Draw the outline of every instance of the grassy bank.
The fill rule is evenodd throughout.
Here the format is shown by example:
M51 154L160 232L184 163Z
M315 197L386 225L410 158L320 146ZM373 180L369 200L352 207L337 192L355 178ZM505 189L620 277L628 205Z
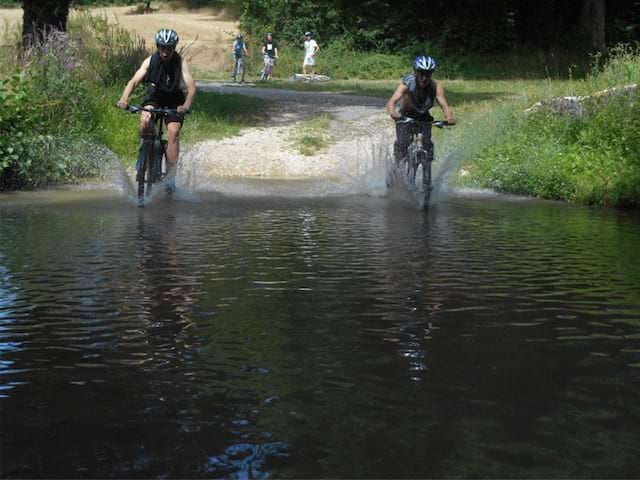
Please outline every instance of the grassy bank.
M349 46L341 39L334 39L329 42L320 41L320 50L316 59L316 69L318 73L329 76L334 81L378 81L398 78L410 71L413 59L419 54L432 55L438 61L438 73L441 78L472 80L552 79L563 80L574 78L584 78L590 70L590 57L584 54L566 51L550 51L519 49L499 54L477 54L469 53L461 54L446 52L429 45L418 45L408 46L401 51L390 52L360 51ZM302 73L302 64L304 52L302 43L278 42L279 46L279 58L274 71L275 79L285 80L297 73ZM247 68L248 80L255 81L259 78L263 63L262 50L264 39L249 36L244 38L248 43L249 55L245 62ZM229 57L227 71L198 71L198 76L219 80L227 80L230 76L233 64Z
M149 53L143 41L122 29L110 24L102 17L81 14L73 17L67 34L54 33L27 49L19 56L15 49L0 50L0 97L4 106L0 111L0 189L30 188L75 181L100 174L107 159L91 154L100 145L105 145L119 155L125 163L133 162L138 144L138 118L114 107L126 82ZM187 143L207 138L217 138L237 134L241 127L258 122L265 103L258 100L237 96L226 96L200 92L192 115L187 120L182 136ZM2 44L18 44L20 32L8 30ZM132 102L139 101L142 92L138 91Z
M640 207L640 112L638 108L638 91L628 96L594 96L594 100L584 102L584 115L579 117L542 110L528 114L523 113L525 102L512 102L511 111L493 141L479 150L472 158L467 158L463 166L464 175L458 178L460 185L493 189L500 192L520 194L587 204L632 207ZM625 48L618 48L606 64L599 66L585 79L564 84L555 95L591 95L604 89L636 83L640 78L640 52ZM530 98L529 106L537 98Z

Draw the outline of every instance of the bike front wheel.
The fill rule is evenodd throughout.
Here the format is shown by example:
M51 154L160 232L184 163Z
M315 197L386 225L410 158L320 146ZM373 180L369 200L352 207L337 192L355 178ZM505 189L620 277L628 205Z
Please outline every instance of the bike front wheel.
M422 163L422 182L423 204L423 208L428 208L430 200L432 188L431 161L425 158Z
M142 206L146 190L148 195L149 189L146 185L150 182L149 167L149 159L152 149L152 145L147 142L143 142L140 148L136 167L137 196L139 205Z
M151 195L154 183L158 182L162 178L161 163L164 152L164 148L157 142L144 142L140 149L138 161L136 167L137 195L139 206L143 206L144 198Z

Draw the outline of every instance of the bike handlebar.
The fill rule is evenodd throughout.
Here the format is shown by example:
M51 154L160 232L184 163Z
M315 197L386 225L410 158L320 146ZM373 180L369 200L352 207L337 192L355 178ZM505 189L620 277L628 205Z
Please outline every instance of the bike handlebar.
M180 113L176 109L160 108L153 108L149 109L134 105L129 105L126 110L131 113L138 113L144 111L154 114L158 114L164 116L185 116L190 112Z
M434 126L438 128L442 128L450 124L445 120L422 121L409 117L402 117L395 119L396 123L415 123Z

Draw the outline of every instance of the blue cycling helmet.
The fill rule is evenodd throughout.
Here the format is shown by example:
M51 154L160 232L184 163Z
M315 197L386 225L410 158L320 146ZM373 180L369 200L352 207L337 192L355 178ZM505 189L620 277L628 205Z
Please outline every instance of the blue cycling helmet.
M428 56L417 56L413 63L413 67L416 71L420 70L429 72L433 72L436 68L436 62L432 57Z
M162 29L157 32L155 38L157 46L171 46L175 47L178 43L179 39L178 35L176 31L171 29Z

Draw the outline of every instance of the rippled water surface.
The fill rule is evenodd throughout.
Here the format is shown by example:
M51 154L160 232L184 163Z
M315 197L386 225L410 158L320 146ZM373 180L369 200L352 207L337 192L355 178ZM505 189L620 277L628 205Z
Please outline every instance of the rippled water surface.
M177 201L159 201L141 209L119 196L98 191L0 196L0 470L3 477L377 477L639 477L640 468L640 221L635 214L513 199L460 197L441 200L426 213L386 198L303 199L230 199L204 194Z

